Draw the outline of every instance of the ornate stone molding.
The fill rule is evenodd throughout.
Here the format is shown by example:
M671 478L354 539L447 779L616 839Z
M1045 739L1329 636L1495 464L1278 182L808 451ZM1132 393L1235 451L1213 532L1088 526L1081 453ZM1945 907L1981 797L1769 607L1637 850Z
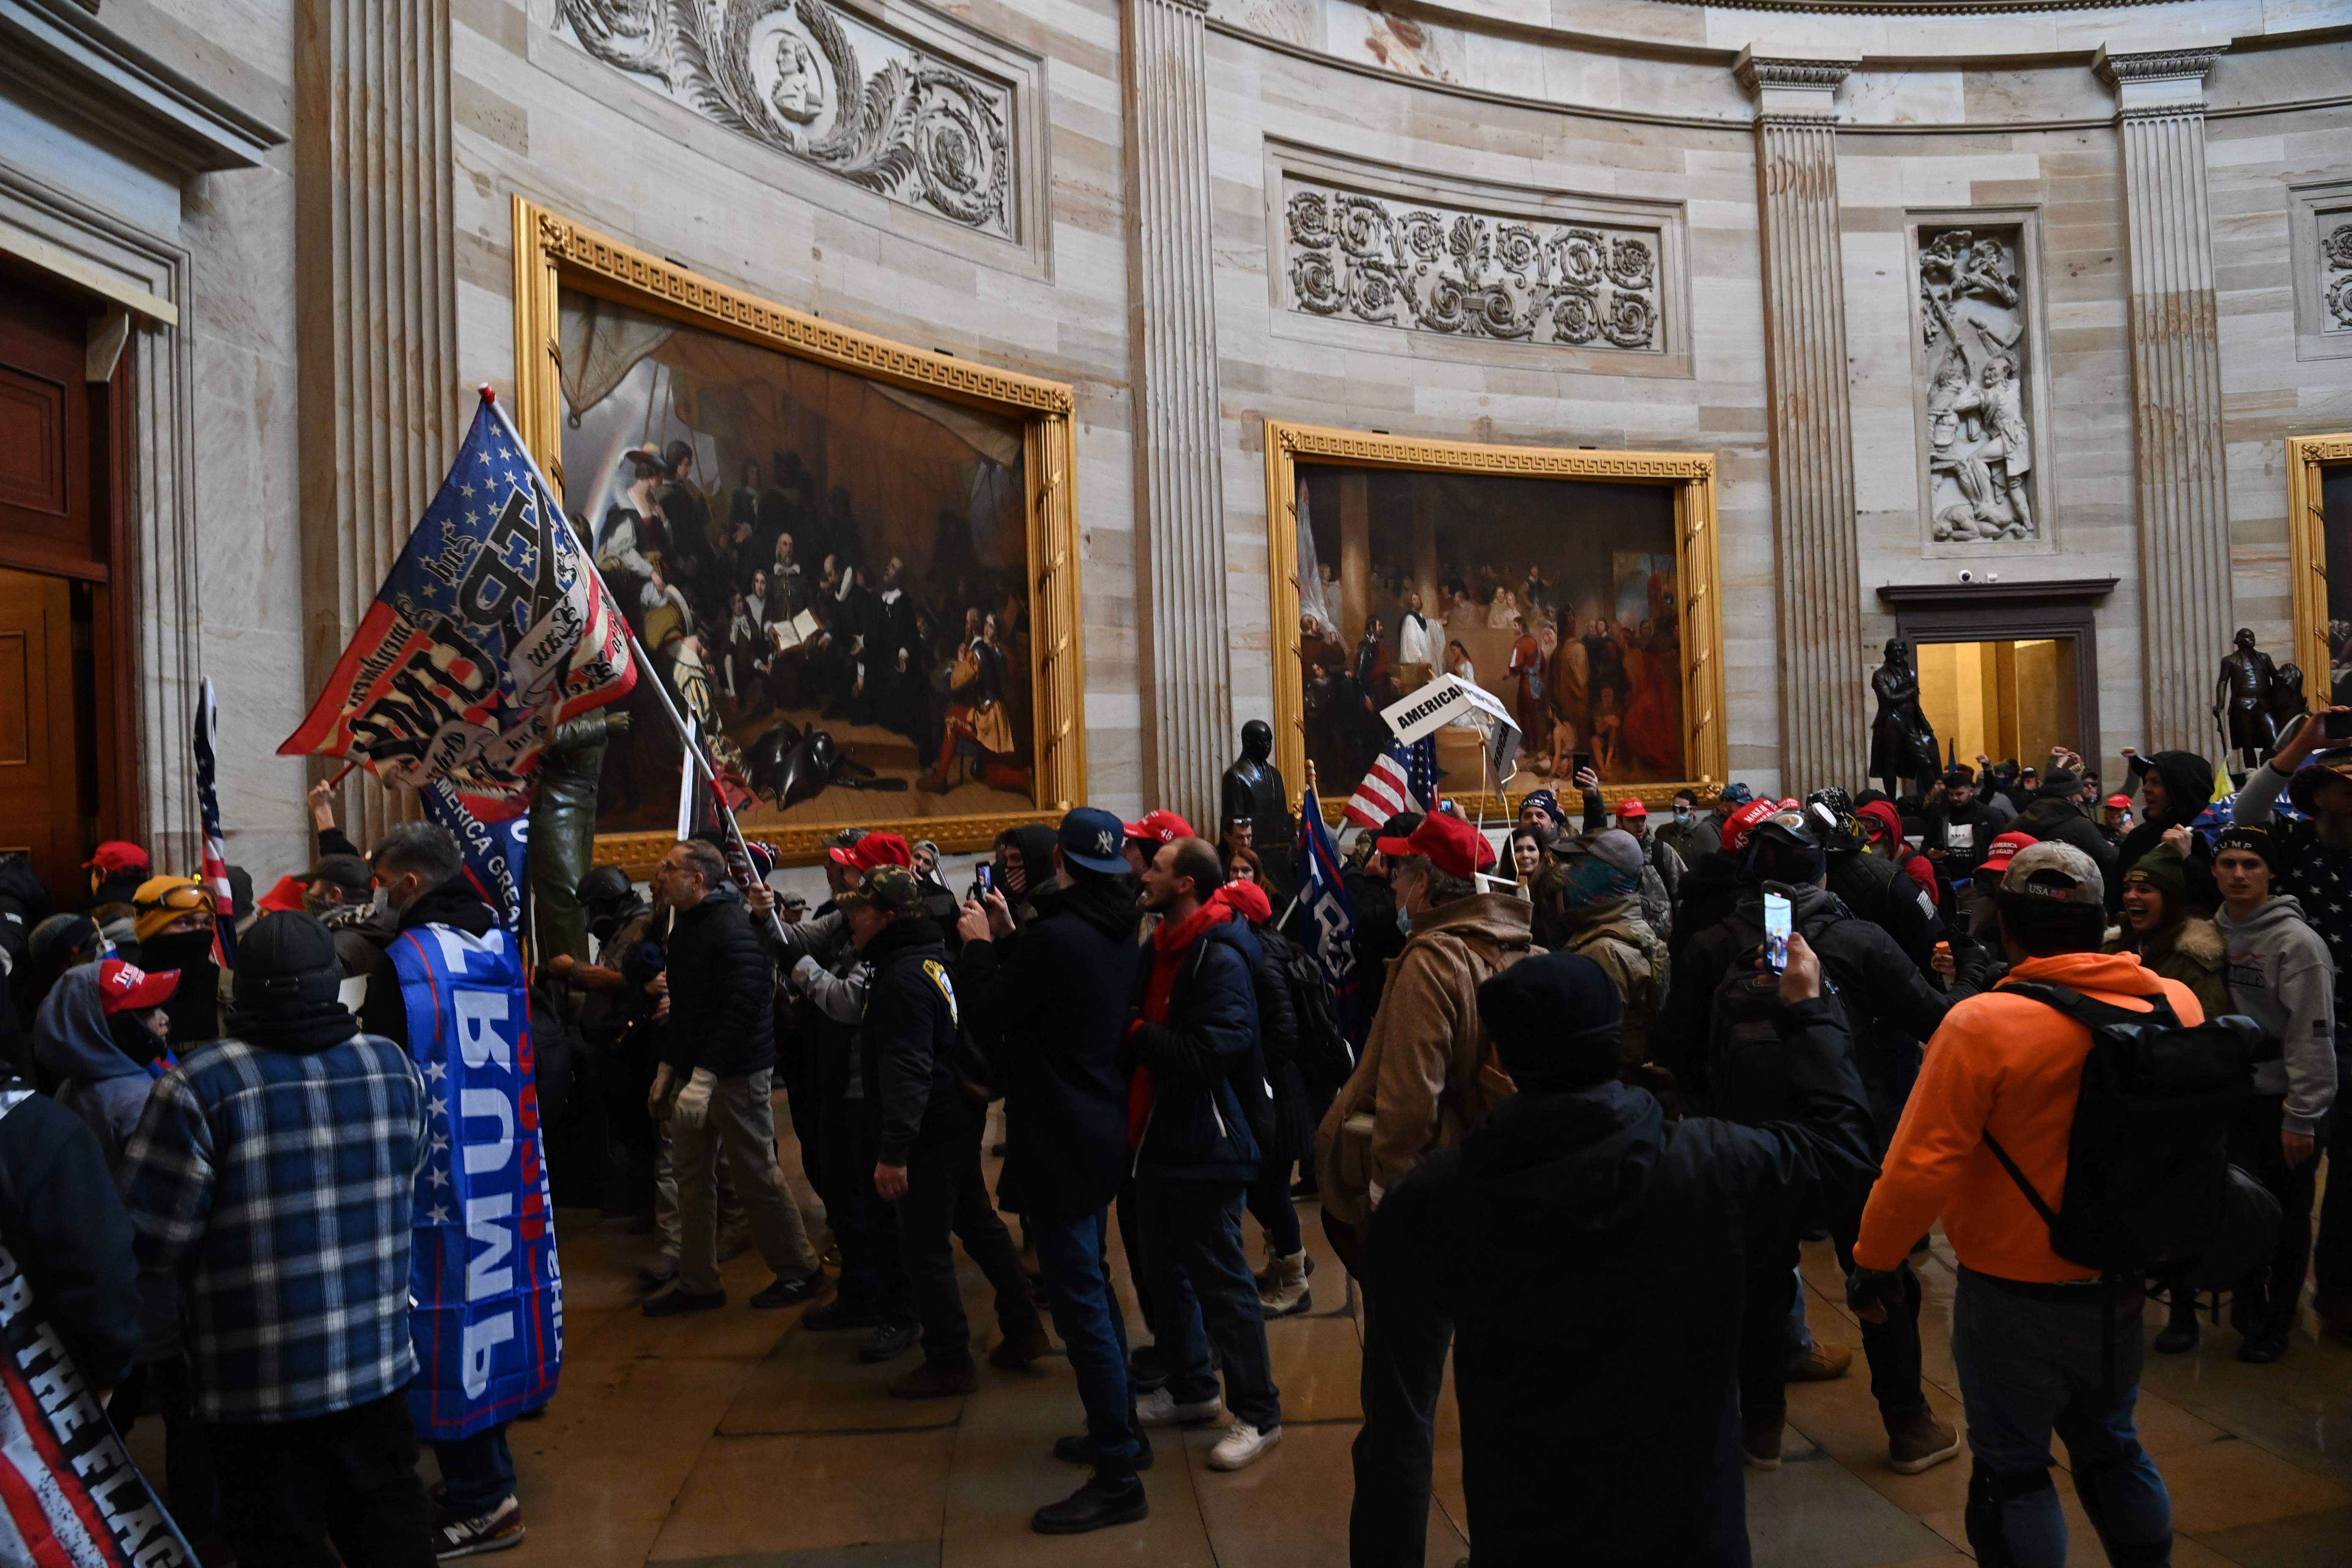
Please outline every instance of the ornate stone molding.
M1130 311L1137 397L1138 538L1144 558L1146 590L1140 652L1150 677L1145 756L1150 803L1176 810L1200 826L1215 822L1215 788L1234 734L1221 464L1222 429L1216 330L1204 14L1194 0L1125 0L1123 59L1129 191Z
M1556 222L1402 201L1332 186L1295 182L1284 210L1290 309L1303 313L1442 333L1630 352L1657 352L1662 345L1662 251L1659 230Z
M2095 57L2094 68L2102 79L2116 87L2133 82L2189 80L2201 84L2215 60L2227 51L2225 46L2140 52L2111 53L2103 46Z
M731 131L887 198L982 233L1013 238L1016 227L1013 88L936 50L824 0L556 0L560 31L597 60L656 84L658 91Z
M1712 454L1635 453L1560 449L1411 438L1269 422L1276 447L1288 458L1408 469L1451 469L1549 479L1638 479L1713 482L1717 468Z

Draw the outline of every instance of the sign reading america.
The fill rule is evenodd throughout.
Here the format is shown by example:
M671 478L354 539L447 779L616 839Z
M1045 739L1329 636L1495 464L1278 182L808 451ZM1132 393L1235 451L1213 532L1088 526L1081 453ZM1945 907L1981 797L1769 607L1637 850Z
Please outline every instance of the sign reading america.
M418 787L446 778L471 812L485 821L505 821L524 812L539 756L561 722L625 695L636 679L626 626L514 427L487 392L452 469L381 588L310 714L279 752L356 758L381 778Z

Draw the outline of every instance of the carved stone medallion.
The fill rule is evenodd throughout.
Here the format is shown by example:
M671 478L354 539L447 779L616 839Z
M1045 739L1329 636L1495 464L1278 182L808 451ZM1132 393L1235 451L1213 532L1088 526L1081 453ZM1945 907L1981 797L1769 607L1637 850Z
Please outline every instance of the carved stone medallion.
M1012 89L821 0L557 0L558 31L593 58L649 81L666 96L729 129L887 197L982 233L1009 237L1013 235Z

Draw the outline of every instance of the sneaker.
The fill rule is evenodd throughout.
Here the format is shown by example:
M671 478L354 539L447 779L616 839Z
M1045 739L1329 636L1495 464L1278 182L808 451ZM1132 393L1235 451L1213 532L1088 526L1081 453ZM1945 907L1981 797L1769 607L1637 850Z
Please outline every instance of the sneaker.
M809 1310L800 1321L799 1327L804 1331L820 1332L874 1327L879 1322L878 1317L871 1307L837 1293L832 1300Z
M790 1279L780 1276L768 1287L749 1298L751 1308L761 1310L779 1309L800 1304L814 1299L823 1289L825 1279L820 1272Z
M914 1347L920 1338L920 1326L917 1323L890 1324L884 1323L877 1326L857 1350L858 1360L869 1363L878 1363L894 1360Z
M445 1560L506 1550L520 1545L525 1538L524 1520L518 1498L509 1495L487 1514L467 1519L443 1518L436 1522L435 1549L437 1559Z
M1818 1340L1804 1355L1790 1358L1785 1379L1790 1382L1821 1382L1836 1380L1846 1373L1853 1361L1853 1351L1847 1347L1824 1344Z
M1207 1462L1213 1469L1226 1471L1237 1470L1253 1464L1281 1439L1282 1432L1278 1426L1263 1431L1244 1422L1236 1421L1211 1449Z
M1053 1450L1054 1458L1064 1462L1091 1466L1097 1465L1098 1456L1088 1436L1085 1434L1073 1434L1056 1439ZM1151 1468L1154 1461L1153 1450L1148 1435L1139 1433L1139 1449L1130 1468L1139 1472Z
M1958 1432L1924 1409L1916 1415L1889 1427L1890 1465L1897 1473L1908 1475L1920 1473L1959 1455L1963 1443Z
M1155 1391L1162 1387L1168 1379L1167 1363L1157 1344L1136 1347L1129 1353L1130 1382L1139 1394Z
M1748 1467L1763 1470L1776 1470L1780 1468L1784 1414L1776 1413L1767 1417L1744 1419L1741 1444L1743 1457Z
M1192 1424L1214 1420L1223 1411L1222 1400L1214 1396L1201 1402L1178 1403L1164 1386L1138 1398L1135 1408L1139 1426L1151 1427Z
M948 1366L928 1360L910 1372L892 1381L886 1386L891 1397L913 1400L963 1396L976 1392L978 1384L976 1369L968 1358L959 1365Z
M1145 1489L1133 1474L1114 1477L1097 1473L1067 1500L1038 1509L1033 1516L1033 1530L1045 1534L1075 1534L1143 1520L1150 1512Z
M1005 1334L989 1352L991 1365L1004 1370L1020 1370L1050 1354L1052 1345L1041 1322L1032 1321L1022 1332Z
M659 1318L724 1308L728 1299L724 1289L706 1295L688 1293L681 1288L674 1287L647 1298L641 1309L646 1317Z

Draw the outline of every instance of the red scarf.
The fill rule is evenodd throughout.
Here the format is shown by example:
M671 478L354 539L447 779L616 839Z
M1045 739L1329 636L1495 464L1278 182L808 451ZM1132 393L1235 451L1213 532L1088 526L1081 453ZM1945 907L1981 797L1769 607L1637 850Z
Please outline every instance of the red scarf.
M1153 931L1154 964L1141 1005L1139 1023L1165 1024L1175 982L1185 958L1211 927L1226 921L1234 912L1221 892L1181 922L1164 920ZM1139 1150L1156 1095L1155 1077L1149 1068L1137 1066L1129 1083L1129 1148Z

